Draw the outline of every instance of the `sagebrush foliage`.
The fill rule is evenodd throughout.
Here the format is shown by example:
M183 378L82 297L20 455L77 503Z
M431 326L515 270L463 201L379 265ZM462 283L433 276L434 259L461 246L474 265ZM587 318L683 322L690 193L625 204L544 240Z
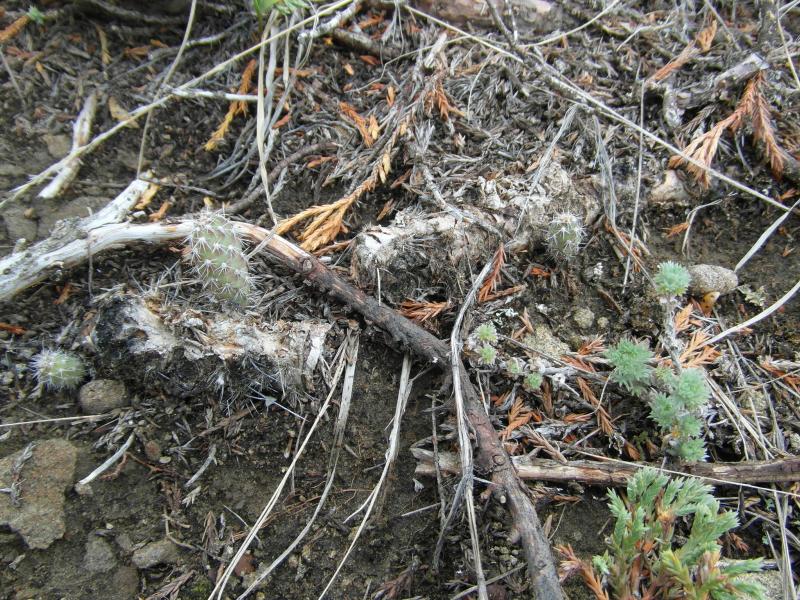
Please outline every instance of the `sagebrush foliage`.
M652 468L639 470L629 481L625 500L612 490L608 493L610 509L615 521L613 531L607 540L608 550L602 555L594 557L591 566L593 573L587 573L594 583L601 580L603 587L611 589L614 598L678 598L728 600L739 598L764 599L762 586L740 579L742 574L760 570L760 560L748 560L722 564L719 538L738 525L737 515L730 511L720 512L719 502L713 497L711 486L703 485L698 479L680 478L671 479ZM676 536L676 527L681 519L693 521L687 538Z

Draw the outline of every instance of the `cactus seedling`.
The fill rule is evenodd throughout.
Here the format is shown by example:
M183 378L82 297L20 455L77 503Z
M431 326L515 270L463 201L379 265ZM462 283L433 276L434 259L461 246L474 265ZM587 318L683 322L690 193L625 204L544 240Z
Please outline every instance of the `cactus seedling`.
M548 227L546 242L548 251L553 258L560 262L569 262L577 256L582 241L584 236L584 230L580 218L570 213L562 213L553 217Z
M241 240L235 231L231 222L223 214L207 212L197 219L195 226L188 240L191 261L206 290L219 300L232 302L241 306L246 304L252 288L252 283L248 271L247 259L243 251Z
M81 359L77 354L61 350L44 350L33 359L33 366L37 380L40 384L52 389L71 389L77 387L85 377L85 368Z

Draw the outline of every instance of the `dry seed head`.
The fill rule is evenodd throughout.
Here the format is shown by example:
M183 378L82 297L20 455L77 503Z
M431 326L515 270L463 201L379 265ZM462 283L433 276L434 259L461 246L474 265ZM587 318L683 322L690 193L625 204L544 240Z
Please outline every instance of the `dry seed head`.
M584 229L580 218L570 213L561 213L553 217L548 227L546 242L549 253L559 262L568 262L577 256L582 241L584 236Z
M84 379L86 373L84 365L81 359L77 354L61 350L44 350L35 357L32 364L39 383L51 389L73 389Z
M188 240L190 251L189 257L206 290L219 300L232 302L239 305L246 305L252 288L252 284L248 269L247 259L244 253L241 240L234 230L233 225L225 216L219 213L205 212L198 218Z

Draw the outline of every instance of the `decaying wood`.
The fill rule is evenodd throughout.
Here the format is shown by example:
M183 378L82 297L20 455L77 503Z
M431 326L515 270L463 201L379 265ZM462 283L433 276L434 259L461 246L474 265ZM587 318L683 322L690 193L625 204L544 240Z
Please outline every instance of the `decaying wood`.
M543 531L534 505L526 489L519 479L509 457L502 444L465 369L461 368L462 384L467 417L474 430L480 464L491 476L491 481L498 486L501 502L507 502L526 555L529 575L538 599L559 599L563 597L548 541ZM346 304L361 313L366 319L392 335L394 339L404 347L444 368L449 365L449 349L447 345L419 326L347 283L323 265L317 258L284 239L254 225L239 223L236 227L255 241L266 242L265 249L282 263L330 294L335 299Z
M537 599L559 600L563 597L550 547L527 489L521 482L511 461L500 440L466 371L462 367L461 378L466 414L476 438L478 465L497 487L496 495L509 509L526 556L529 574ZM318 259L287 240L263 228L246 223L235 223L236 231L259 245L284 266L297 273L335 299L361 313L366 320L388 332L402 348L410 350L444 369L449 367L449 347L430 333L346 282L327 268ZM78 232L67 237L65 247L58 247L58 240L44 240L24 253L15 254L0 263L0 299L7 299L23 289L45 279L49 270L56 266L75 266L100 250L138 242L165 242L185 238L192 227L192 221L170 224L137 225L126 223L109 223L106 218L97 226L84 222L79 225Z
M620 461L607 462L578 460L564 464L552 460L522 456L511 459L521 479L559 483L578 483L602 487L615 486L625 486L634 473L646 466L657 467L661 466L645 463L624 463ZM793 483L800 479L800 457L791 457L785 459L766 461L751 461L736 463L699 463L691 465L671 465L668 470L705 479L711 484ZM435 476L436 472L433 460L433 452L422 448L413 448L412 453L418 462L415 471L416 476ZM458 455L439 452L439 467L442 472L455 474L460 472Z

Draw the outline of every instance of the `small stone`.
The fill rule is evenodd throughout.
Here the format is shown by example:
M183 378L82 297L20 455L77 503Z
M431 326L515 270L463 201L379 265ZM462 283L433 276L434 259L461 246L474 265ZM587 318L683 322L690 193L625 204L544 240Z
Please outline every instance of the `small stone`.
M103 538L96 536L91 536L88 540L86 544L83 566L90 573L104 573L112 570L116 565L116 559L111 545Z
M138 593L139 589L139 578L136 568L129 566L120 566L114 573L111 580L108 599L111 600L125 600L139 597Z
M25 209L23 213L23 215L26 219L35 220L37 217L37 213L35 208L34 207L30 207L26 209Z
M121 551L127 554L133 551L133 547L134 545L130 537L127 533L122 532L115 537L115 541Z
M691 277L689 291L692 295L699 296L703 296L709 293L714 292L723 295L731 292L738 287L738 278L735 272L727 268L716 265L711 265L701 264L688 267Z
M157 442L153 440L148 440L144 445L144 452L147 459L153 462L158 461L161 456L161 447Z
M161 564L173 564L177 562L179 558L178 546L166 538L158 541L149 543L133 553L132 562L140 569L146 569Z
M765 596L768 600L781 600L786 597L783 593L783 587L781 573L778 571L762 571L760 572L741 574L736 580L760 584L764 588Z
M79 394L79 403L84 414L100 414L109 412L129 405L129 397L124 384L120 381L105 379L97 379L84 384L81 388Z
M70 151L72 143L68 135L61 134L45 134L43 137L45 143L48 151L53 158L58 159L64 158Z
M595 315L590 309L583 307L576 310L573 315L573 320L580 329L585 330L591 328L594 322Z
M600 331L604 331L608 330L609 325L609 321L607 317L600 317L597 321L597 327Z
M683 206L687 206L690 201L690 197L683 183L679 177L677 172L673 170L666 170L663 182L651 190L649 199L652 203L659 204L665 204Z

